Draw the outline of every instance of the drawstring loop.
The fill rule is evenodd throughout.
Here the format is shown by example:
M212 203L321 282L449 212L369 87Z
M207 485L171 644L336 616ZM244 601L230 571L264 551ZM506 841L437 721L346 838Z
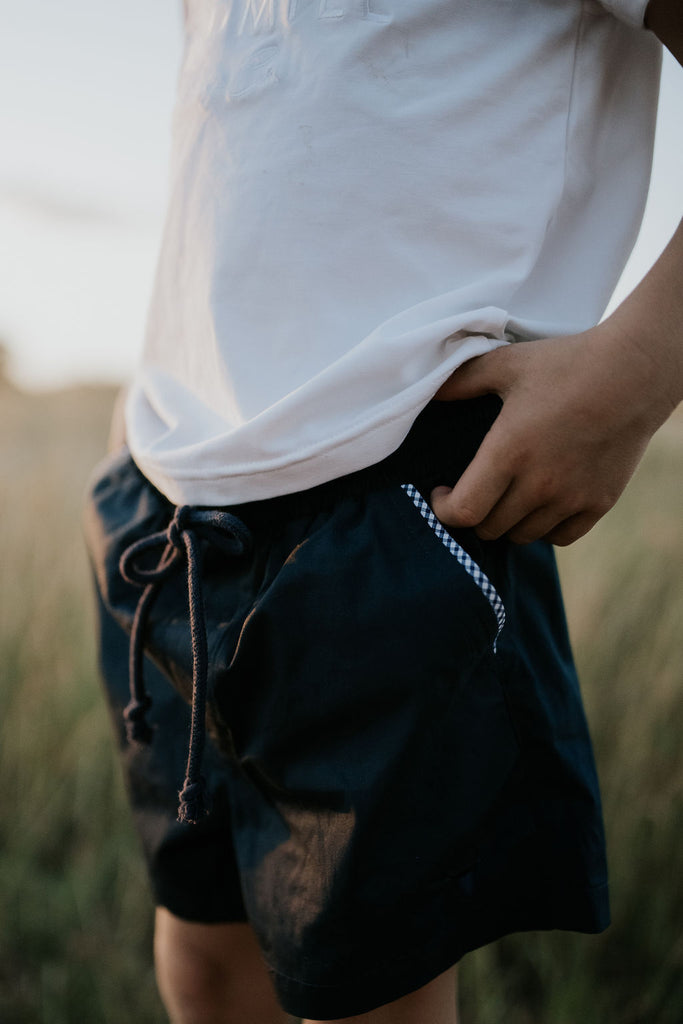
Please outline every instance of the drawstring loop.
M187 583L193 666L191 728L185 780L180 792L179 821L195 823L207 812L207 798L201 766L205 743L205 721L208 672L208 649L202 587L202 539L231 557L239 557L251 547L251 533L240 519L230 513L184 505L177 507L167 528L136 541L122 553L119 564L120 573L127 582L143 588L134 616L130 638L129 673L131 699L124 712L129 742L150 744L153 733L145 718L152 702L145 689L143 674L143 641L149 610L161 584L185 563L187 571ZM164 545L156 566L146 567L141 560L144 555Z

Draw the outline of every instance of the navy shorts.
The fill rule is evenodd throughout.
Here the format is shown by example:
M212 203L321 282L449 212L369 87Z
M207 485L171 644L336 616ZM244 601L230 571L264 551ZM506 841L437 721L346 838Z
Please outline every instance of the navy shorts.
M466 402L429 404L398 451L377 465L307 491L219 510L176 509L146 480L124 449L98 467L88 497L85 525L99 597L101 666L120 742L132 805L158 902L183 919L204 922L249 921L255 930L283 1007L292 1015L328 1019L360 1014L418 988L455 963L464 953L513 931L557 928L601 932L609 918L603 828L594 762L568 639L552 548L541 541L527 546L481 542L472 530L444 530L426 504L433 485L456 482L501 407L496 397ZM212 807L188 812L198 823L177 820L179 791L187 771L192 797L202 774ZM130 630L137 634L132 657L136 696L129 693ZM133 732L144 742L128 743L122 717L126 706ZM191 765L187 763L193 691L194 718ZM192 624L188 621L188 585L194 596Z

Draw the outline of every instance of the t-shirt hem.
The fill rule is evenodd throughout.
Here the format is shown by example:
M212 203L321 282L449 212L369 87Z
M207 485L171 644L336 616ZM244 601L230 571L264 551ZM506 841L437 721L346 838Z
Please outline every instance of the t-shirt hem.
M298 452L294 451L273 462L255 462L220 470L209 462L203 473L189 473L178 467L169 472L160 461L138 449L129 437L130 452L138 467L154 486L175 504L224 506L266 499L307 489L379 462L397 448L406 436L416 417L434 396L439 387L461 363L445 365L440 374L419 382L408 390L412 398L396 410L394 397L391 401L392 413L382 412L382 406L357 419L341 434ZM487 338L479 351L468 352L467 359L509 344L504 340Z

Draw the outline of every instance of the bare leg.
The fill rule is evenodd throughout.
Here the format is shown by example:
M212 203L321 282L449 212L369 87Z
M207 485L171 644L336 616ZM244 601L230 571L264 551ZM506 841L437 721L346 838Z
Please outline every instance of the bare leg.
M422 988L380 1008L361 1015L341 1019L327 1024L457 1024L456 968L453 967ZM321 1024L321 1022L306 1020L302 1024Z
M240 923L206 925L181 920L163 908L158 908L156 917L155 958L159 990L172 1024L286 1024L290 1019L278 1005L270 978L264 965L254 933L249 925Z

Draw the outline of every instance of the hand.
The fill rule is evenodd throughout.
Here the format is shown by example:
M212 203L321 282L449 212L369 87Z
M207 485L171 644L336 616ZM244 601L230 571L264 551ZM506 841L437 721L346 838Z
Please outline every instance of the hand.
M490 540L507 534L512 541L523 544L541 538L566 546L587 532L615 503L634 471L652 434L670 412L653 359L642 348L619 335L612 326L603 324L582 334L510 345L474 359L458 368L435 396L447 400L465 399L492 392L502 397L504 405L474 459L453 489L437 486L430 495L434 514L448 526L475 527L480 538Z

